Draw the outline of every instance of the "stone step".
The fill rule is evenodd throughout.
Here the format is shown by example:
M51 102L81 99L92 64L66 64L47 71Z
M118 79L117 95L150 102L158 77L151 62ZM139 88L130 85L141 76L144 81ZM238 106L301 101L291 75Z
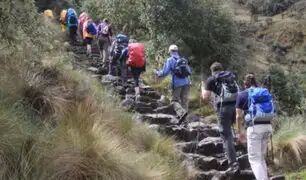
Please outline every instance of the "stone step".
M178 121L174 116L165 114L138 114L134 116L134 119L138 121L145 122L149 123L149 124L166 125L172 124L176 124ZM157 129L160 127L155 128Z
M220 171L214 170L205 171L195 170L193 173L195 177L196 180L254 180L255 178L253 172L250 170L242 170L238 173L236 173L236 174L224 171Z
M199 141L200 141L205 138L210 137L219 137L219 133L218 129L214 128L211 126L206 126L198 129L194 128L190 128L176 125L171 125L173 126L164 126L159 128L159 132L167 135L172 136L179 141L185 141L185 142L198 140Z

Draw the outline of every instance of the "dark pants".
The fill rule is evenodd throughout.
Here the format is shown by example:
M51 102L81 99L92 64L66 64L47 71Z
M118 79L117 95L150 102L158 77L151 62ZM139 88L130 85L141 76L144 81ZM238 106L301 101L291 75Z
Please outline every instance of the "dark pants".
M77 31L78 27L76 25L75 27L71 27L67 28L69 29L69 37L70 43L75 43L76 41Z
M133 78L135 81L135 87L139 87L139 82L140 74L145 71L144 67L139 67L141 68L137 67L131 67L131 71Z
M235 104L228 104L230 105L225 105L219 108L218 109L218 121L219 129L223 143L223 147L227 156L229 163L232 163L237 161L236 156L236 152L234 144L234 139L233 134L232 125L235 120L236 116L236 113Z

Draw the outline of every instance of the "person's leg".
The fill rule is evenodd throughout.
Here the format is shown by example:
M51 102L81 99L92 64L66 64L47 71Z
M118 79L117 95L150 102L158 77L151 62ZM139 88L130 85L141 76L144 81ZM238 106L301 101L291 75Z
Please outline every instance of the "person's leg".
M99 36L98 41L100 56L101 60L103 58L104 59L103 51L104 43L103 39L100 37Z
M266 168L266 164L265 167L262 162L264 158L264 155L263 148L266 148L266 145L265 147L261 146L263 145L263 139L262 134L260 128L258 125L251 127L250 126L247 130L247 137L248 153L248 157L251 168L257 180L268 180Z
M139 69L135 67L131 67L131 71L133 78L135 82L135 93L136 97L138 95L140 95L139 83L140 71Z
M91 56L92 50L91 48L92 38L86 37L87 51L88 56Z
M232 130L232 118L234 117L235 111L235 105L229 105L220 108L218 114L218 121L220 134L223 141L223 146L225 150L226 155L230 165L234 163L237 162L235 146L234 147L234 142Z
M109 66L109 73L107 74L114 76L118 75L117 74L117 68L116 70L117 66L117 61L119 60L115 59L118 57L114 56L113 56L110 61Z
M103 57L103 63L105 63L109 62L109 48L110 44L108 39L106 39L105 43L103 45L103 53L102 51Z
M126 82L127 78L127 67L125 59L126 58L120 60L120 66L121 78L123 82Z
M172 92L172 103L174 107L174 109L177 115L177 117L179 120L178 124L181 124L184 120L187 114L187 111L182 107L181 102L181 94L183 87L176 87L178 88L174 88Z
M190 86L188 85L184 86L183 85L181 92L181 96L180 94L181 98L181 104L184 109L188 112L188 107L189 99L188 101L189 96L189 92Z
M77 26L73 27L72 28L72 42L75 43L76 43L77 31Z

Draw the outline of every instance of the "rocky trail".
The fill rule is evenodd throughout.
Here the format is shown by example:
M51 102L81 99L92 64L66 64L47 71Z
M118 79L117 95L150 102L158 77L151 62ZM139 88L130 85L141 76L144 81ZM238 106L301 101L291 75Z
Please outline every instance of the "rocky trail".
M202 119L195 115L188 115L184 125L175 125L178 121L175 116L174 107L170 104L165 104L161 95L149 86L142 85L141 97L136 102L134 94L134 87L133 80L129 79L126 83L122 83L118 77L110 78L107 74L107 68L101 68L98 49L94 46L93 49L93 55L90 59L86 55L86 47L78 45L76 46L69 46L68 51L73 52L75 58L73 64L76 69L80 68L84 70L92 72L93 76L99 80L103 86L107 86L111 93L116 93L121 99L120 107L124 110L135 114L133 119L138 122L148 123L150 128L151 128L162 134L174 137L177 142L176 145L182 157L184 157L190 171L196 175L196 179L201 180L251 180L255 179L248 162L248 158L246 152L246 148L241 145L236 144L238 159L241 169L240 174L234 175L236 174L227 173L228 163L223 152L223 147L217 124L204 123L206 118ZM285 179L282 177L276 177L272 179Z

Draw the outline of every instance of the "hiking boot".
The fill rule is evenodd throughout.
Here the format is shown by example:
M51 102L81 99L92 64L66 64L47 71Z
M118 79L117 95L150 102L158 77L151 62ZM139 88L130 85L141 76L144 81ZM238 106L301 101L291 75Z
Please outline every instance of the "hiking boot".
M227 174L232 175L236 175L240 173L240 166L238 162L234 162L230 164L229 167L225 172Z

